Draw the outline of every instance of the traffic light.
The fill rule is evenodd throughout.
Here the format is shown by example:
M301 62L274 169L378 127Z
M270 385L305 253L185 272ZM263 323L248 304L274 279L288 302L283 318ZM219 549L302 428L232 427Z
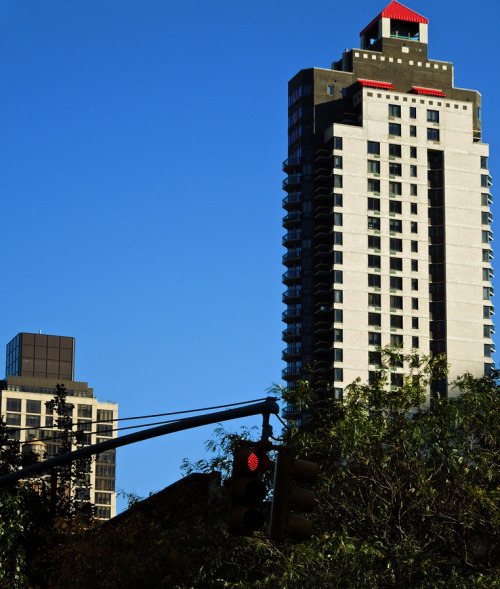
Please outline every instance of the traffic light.
M304 489L294 486L294 483L313 483L317 480L318 468L316 463L296 458L290 448L283 447L278 449L278 454L276 464L274 490L271 515L270 539L283 539L288 537L303 540L310 539L312 532L312 522L304 518L295 516L291 512L295 511L308 513L315 508L315 496L313 491Z
M240 444L234 452L232 475L230 481L230 500L228 518L228 532L237 535L251 535L252 531L260 530L263 526L265 519L263 512L264 503L268 490L264 480L264 475L271 464L267 453L255 446Z

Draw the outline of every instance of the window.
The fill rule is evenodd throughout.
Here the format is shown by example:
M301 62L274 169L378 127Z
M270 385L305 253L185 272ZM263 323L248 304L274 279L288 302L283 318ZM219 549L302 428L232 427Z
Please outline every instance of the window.
M418 260L414 259L412 259L411 262L411 271L417 272L418 270Z
M380 161L372 160L368 160L367 163L368 173L379 174L380 174Z
M369 178L367 181L367 190L370 192L375 192L379 193L380 191L380 180L376 179Z
M492 202L490 194L486 193L482 193L481 196L481 206L488 206L493 203Z
M410 146L410 158L417 158L417 147L412 146L411 148Z
M29 413L33 413L40 414L41 412L41 401L30 400L26 400L26 412Z
M389 146L389 156L392 157L396 157L400 158L401 156L401 145L397 144L394 144L390 143Z
M368 313L368 325L371 326L375 326L380 327L381 325L381 314L379 313L375 313L372 312Z
M17 412L21 412L21 399L6 398L6 410L8 411Z
M412 336L412 348L416 348L415 349L419 348L419 337L417 336Z
M342 137L333 137L333 149L338 150L342 150L343 148L343 141Z
M489 300L491 295L490 287L483 287L483 299L485 300Z
M343 292L342 290L334 289L334 302L337 303L343 303Z
M418 298L412 298L412 309L414 310L418 310L419 306L418 305Z
M380 249L381 245L381 241L379 236L368 235L368 248L375 249Z
M403 239L395 238L390 238L389 243L390 250L394 251L401 252L403 251L402 240Z
M370 293L372 292L368 293L368 304L369 306L380 307L381 305L381 295L378 293Z
M368 274L368 285L369 287L380 288L381 286L381 276L378 274Z
M368 344L370 345L377 346L381 347L381 334L377 332L369 332L368 335Z
M40 415L26 415L26 426L28 427L32 427L36 428L40 427L41 420Z
M367 153L370 154L376 155L380 155L380 142L368 141L367 144Z
M389 109L389 117L395 117L400 118L401 116L401 106L399 105L390 104L388 105Z
M343 163L342 156L336 155L333 158L333 167L337 169L342 169L343 165Z
M388 130L389 135L396 136L401 136L401 124L390 122L389 121Z
M334 187L338 188L342 188L343 184L343 180L341 175L335 174L334 177Z
M410 213L413 214L418 214L418 207L417 203L410 203Z
M488 157L484 156L481 156L480 161L481 168L486 169L488 168Z
M380 218L378 217L373 217L369 216L368 219L368 229L376 230L380 230Z
M433 110L427 110L427 121L430 122L438 123L439 121L439 111Z
M368 354L368 363L376 366L381 366L382 362L382 356L380 352L369 351Z
M492 215L488 212L482 212L481 215L481 223L484 224L488 224L492 221L491 216Z
M418 189L416 184L410 184L410 196L417 196L418 192Z
M418 241L412 240L411 243L411 252L415 252L414 253L418 252Z
M342 362L343 360L343 349L339 348L335 348L337 349L334 349L334 361L337 362Z
M401 195L402 193L402 186L401 182L397 182L391 181L389 183L389 193L392 194L397 195Z
M343 264L343 252L338 250L334 252L334 264Z
M391 295L390 298L390 308L393 309L403 309L403 296Z
M403 327L403 316L395 315L391 315L390 318L390 327L393 328L402 329Z
M417 135L417 127L414 125L410 125L409 131L410 133L410 137L416 137Z
M334 206L338 207L342 207L343 205L343 195L339 193L335 193L333 194L334 200Z
M343 241L342 234L341 232L334 232L333 235L333 240L335 245L342 245Z
M342 213L334 213L334 225L338 226L342 226L343 224L343 218Z
M112 437L112 431L113 427L110 423L109 425L103 424L97 424L97 433L101 436L107 436Z
M413 177L417 177L417 166L415 165L410 165L410 176Z
M343 389L341 388L336 387L333 389L334 395L334 399L338 401L342 401L343 397Z
M411 221L413 222L410 222L410 228L412 233L418 233L418 224L419 223Z
M439 129L432 128L428 128L427 131L427 139L433 141L440 141L440 134Z
M415 291L418 291L418 279L411 279L411 289Z
M491 344L484 344L484 356L487 357L491 357L491 348L492 348Z
M91 418L92 418L92 405L78 405L77 414L78 417Z
M488 325L484 325L483 328L483 336L488 338L491 337L492 331L492 327L494 326Z
M392 257L390 259L390 268L391 270L402 271L402 258Z
M396 232L401 233L402 231L402 221L398 219L389 219L389 228L390 232Z
M402 207L401 206L401 201L397 200L390 200L389 203L389 213L395 213L399 215L401 214Z
M403 287L402 282L402 277L398 277L392 276L390 278L390 289L397 290L402 290Z
M402 167L400 163L390 162L389 165L389 174L392 175L397 176L401 176L402 171Z
M343 323L343 310L341 309L334 309L334 321L339 323Z
M334 273L334 283L338 284L342 284L343 280L343 272L339 270L335 270Z
M343 330L341 329L335 328L334 331L334 341L337 342L342 342L343 340Z
M417 317L412 317L412 329L418 329L419 327L419 318Z
M334 92L334 86L332 85L327 85L327 95L333 96Z
M375 268L380 269L381 265L381 256L379 255L373 255L369 254L368 257L368 267L371 268Z
M380 199L371 197L368 197L368 210L372 211L376 211L380 212Z
M484 262L488 262L490 261L492 257L492 253L491 250L485 249L486 250L482 250L482 261Z
M403 336L399 334L391 334L390 337L390 343L391 347L402 347L403 345Z
M490 231L484 231L483 229L482 234L482 242L485 243L489 243L490 239L491 233Z
M492 307L488 306L483 306L483 318L488 319L490 318L493 313L492 312Z
M416 119L416 107L410 107L409 110L409 114L410 118L415 119Z
M343 369L341 368L334 368L334 381L337 381L342 382L343 380Z
M6 416L6 425L19 426L21 426L21 414L19 413L7 413Z
M53 427L53 417L51 416L46 416L45 419L45 427Z

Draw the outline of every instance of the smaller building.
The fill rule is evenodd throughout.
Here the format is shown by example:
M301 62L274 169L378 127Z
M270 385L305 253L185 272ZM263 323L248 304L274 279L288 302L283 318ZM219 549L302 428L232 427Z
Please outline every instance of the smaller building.
M55 427L57 417L47 404L54 396L57 384L65 386L74 429L83 432L82 437L84 445L94 444L116 437L116 420L118 416L118 407L116 403L98 401L88 383L74 380L75 339L71 337L26 333L20 333L7 344L5 381L0 381L0 412L6 423L11 437L23 442L39 440L47 446L47 459L58 454L62 442L60 430ZM116 450L110 450L93 457L87 485L75 491L83 499L89 499L96 508L96 517L104 520L115 516L116 510L115 480L116 476Z

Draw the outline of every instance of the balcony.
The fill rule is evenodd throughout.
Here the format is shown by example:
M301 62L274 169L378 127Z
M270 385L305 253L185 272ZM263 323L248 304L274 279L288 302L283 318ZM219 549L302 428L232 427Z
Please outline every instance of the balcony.
M283 161L283 171L287 173L296 166L300 165L304 162L304 158L300 157L290 157Z
M320 263L315 266L314 273L315 276L322 276L329 275L331 271L331 264L325 263Z
M282 378L285 380L289 380L293 379L294 376L297 376L301 374L302 368L301 366L289 366L282 370Z
M301 327L293 326L291 326L286 328L283 332L283 340L288 341L288 339L292 339L301 335Z
M291 299L300 297L301 295L301 288L299 287L293 287L295 288L290 288L285 291L282 296L283 303Z
M322 320L324 321L319 321L315 323L314 328L314 332L317 334L328 332L331 330L332 324L327 321Z
M284 284L288 284L289 282L293 282L301 278L301 268L292 268L288 270L282 275L282 280Z
M298 230L290 231L285 234L282 239L282 244L287 247L293 242L295 242L300 241L301 237L301 231L299 228Z
M299 261L302 255L302 251L301 248L296 248L298 249L294 249L290 250L284 254L282 258L283 264L287 265Z
M302 215L301 211L295 211L288 213L283 219L283 226L286 228L291 225L293 225L298 222L301 221Z
M301 347L299 346L288 346L283 350L282 351L282 356L283 360L286 360L294 356L300 356L301 352Z
M302 178L301 174L294 174L288 176L283 180L282 189L288 192L292 190L297 187L300 183Z
M302 193L300 192L294 192L296 193L291 193L286 196L282 201L283 207L286 209L291 208L291 205L295 205L300 203L302 200Z
M316 209L314 217L317 219L327 220L326 219L333 214L333 210L331 206L327 206L323 205L324 206L321 206Z
M299 305L295 307L290 307L287 309L282 313L282 317L283 321L288 321L292 319L300 318L302 313L302 309Z

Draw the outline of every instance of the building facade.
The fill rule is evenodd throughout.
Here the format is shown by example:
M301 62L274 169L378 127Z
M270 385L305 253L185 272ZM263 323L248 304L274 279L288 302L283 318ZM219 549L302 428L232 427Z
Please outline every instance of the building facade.
M311 68L299 71L289 83L288 156L284 163L284 247L284 328L283 377L289 387L299 380L307 380L341 400L346 386L358 377L368 381L380 360L379 350L387 346L426 355L445 353L452 369L448 380L436 384L430 395L453 394L448 385L454 377L467 371L479 377L492 368L492 252L490 175L488 169L488 146L481 141L481 98L478 92L453 87L453 63L428 59L428 19L393 1L360 34L360 49L346 50L330 69ZM394 368L393 385L398 384L403 368Z
M46 446L47 458L57 455L62 442L60 430L55 427L57 417L46 403L53 398L57 384L64 384L67 392L67 402L71 407L73 428L82 431L84 445L93 444L116 437L117 404L109 402L99 402L86 382L74 381L75 339L70 337L27 333L20 333L6 345L6 376L4 381L0 381L0 413L5 420L11 436L23 442L41 440ZM77 497L89 499L96 509L96 517L104 520L113 517L116 512L115 480L116 476L116 450L110 450L93 457L86 485L76 489Z

